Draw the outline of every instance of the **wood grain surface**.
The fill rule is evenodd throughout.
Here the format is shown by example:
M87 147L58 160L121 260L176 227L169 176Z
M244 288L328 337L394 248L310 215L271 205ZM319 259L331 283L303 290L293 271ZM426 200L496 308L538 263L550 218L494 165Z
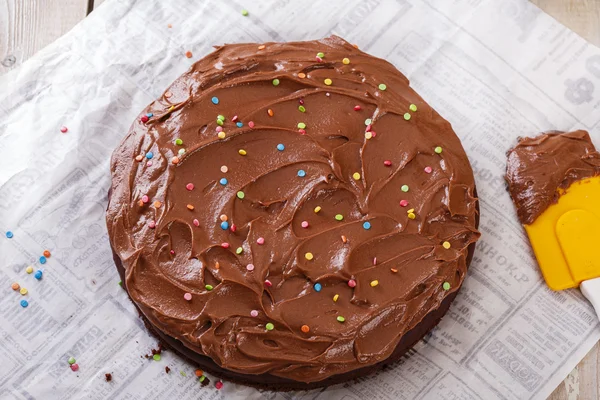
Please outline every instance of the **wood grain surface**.
M89 2L94 6L94 0L0 0L0 75L18 66L38 51L65 33L87 15ZM530 0L562 23L596 45L600 46L600 0ZM575 368L549 398L549 400L600 400L600 344L597 344L581 363ZM105 0L95 0L96 7Z

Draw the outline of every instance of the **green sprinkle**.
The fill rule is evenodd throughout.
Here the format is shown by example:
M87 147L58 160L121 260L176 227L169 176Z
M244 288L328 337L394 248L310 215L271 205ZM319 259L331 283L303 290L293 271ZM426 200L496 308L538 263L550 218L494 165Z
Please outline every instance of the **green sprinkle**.
M160 354L155 354L154 353L153 358L156 361L160 361L161 359L161 358Z
M304 113L306 110L304 106L301 105L298 107L299 111Z
M124 282L120 281L117 283L121 286L124 284L122 283Z
M178 145L182 145L183 143L182 139L178 138L175 140L175 144Z
M417 106L415 104L411 104L409 107L410 110L414 112L418 111L417 110Z
M266 329L270 331L274 329L274 324L272 323L267 323L265 326Z
M408 121L409 120L411 119L411 114L409 113L405 113L404 115L404 119Z
M448 282L444 282L442 287L443 287L444 290L448 291L451 287L450 283Z
M304 129L306 128L306 124L302 122L301 122L297 124L297 127L300 129Z
M222 115L219 115L218 114L217 119L220 120L224 121L225 119L226 118Z
M221 120L217 119L216 121L217 125L218 125L222 126L223 124L223 120Z
M326 55L322 52L318 52L317 55L317 57L322 58L326 57L324 56Z
M442 147L439 146L434 149L435 153L440 154L441 154L443 150Z
M337 318L336 318L338 322L342 323L345 322L345 318L342 316L337 316Z
M180 371L180 375L184 377L187 377L187 375L184 371Z
M378 86L379 90L384 91L388 88L387 87L386 85L382 83L383 84L379 84Z
M365 125L367 126L371 124L372 124L372 119L369 119L369 118L365 120Z
M276 78L272 81L273 86L278 86L280 84L280 80Z
M243 253L243 249L242 247L238 247L236 250L236 254L238 254L238 255Z
M336 220L340 221L344 220L342 219L344 218L342 214L336 214L335 217Z
M404 192L408 192L409 190L409 186L407 185L403 185L402 184L401 189Z
M242 15L244 16L248 16L249 14L249 12L245 9L244 8L241 12Z
M73 357L71 357L68 359L68 363L71 365L73 365L76 361L77 360Z
M207 378L203 375L201 377L200 375L199 381L202 382Z
M214 287L212 285L208 284L206 286L205 284L205 289L209 291L213 290Z
M244 199L245 195L246 194L242 191L238 191L237 193L237 197L240 199Z

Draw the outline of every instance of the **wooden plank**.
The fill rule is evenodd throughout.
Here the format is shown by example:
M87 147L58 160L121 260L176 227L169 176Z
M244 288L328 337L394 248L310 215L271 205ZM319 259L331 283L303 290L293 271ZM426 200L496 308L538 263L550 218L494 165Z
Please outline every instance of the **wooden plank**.
M105 0L94 0L94 9L100 6Z
M0 0L0 75L19 65L47 45L54 41L65 33L86 16L88 0Z
M600 0L531 0L531 1L560 22L568 27L595 45L600 46Z
M597 344L580 363L569 375L562 384L557 387L548 400L600 400L600 343Z

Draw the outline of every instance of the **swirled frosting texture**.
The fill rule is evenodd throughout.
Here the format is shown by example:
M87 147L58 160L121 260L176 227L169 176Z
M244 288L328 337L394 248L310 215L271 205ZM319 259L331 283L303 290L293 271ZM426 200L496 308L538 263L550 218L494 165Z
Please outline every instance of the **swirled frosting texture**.
M506 179L511 197L516 206L518 215L522 224L531 224L552 204L557 202L560 195L559 189L565 190L574 182L582 179L600 175L600 155L596 150L587 131L580 130L568 133L555 132L542 134L533 138L522 138L516 146L508 152Z
M225 45L196 63L142 113L112 158L112 193L106 217L112 246L125 267L125 283L132 299L156 328L178 339L195 352L209 356L221 367L246 374L268 374L311 383L387 359L402 336L460 286L466 274L467 247L478 239L473 172L459 140L447 123L410 88L408 80L388 62L367 55L338 37L308 42ZM225 138L218 138L220 114Z

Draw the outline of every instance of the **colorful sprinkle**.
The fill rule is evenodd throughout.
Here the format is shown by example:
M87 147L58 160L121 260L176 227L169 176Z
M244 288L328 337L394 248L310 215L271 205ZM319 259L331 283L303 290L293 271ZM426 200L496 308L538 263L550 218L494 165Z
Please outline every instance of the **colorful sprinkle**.
M370 282L370 286L372 287L376 287L379 283L378 280L374 280Z
M261 45L257 47L259 48L257 49L261 50L265 49L266 46L265 45Z
M228 171L228 167L225 165L224 165L220 167L220 171L223 173L227 173Z
M297 175L300 177L304 177L306 176L306 172L304 170L300 169L299 171L298 169Z
M16 291L20 289L20 285L19 284L15 282L16 283L12 283L11 286L12 290Z
M219 219L222 221L227 221L228 219L228 218L225 214L221 214L223 215L220 215Z
M267 287L272 287L272 285L273 285L271 281L267 279L267 280L264 281L264 285Z
M153 157L153 152L147 152L145 156L148 159L152 159Z
M313 211L315 212L313 213L319 213L321 210L322 209L321 206L316 206Z
M246 269L249 271L253 271L255 268L256 267L252 264L247 264Z
M400 206L404 207L408 206L409 202L406 200L404 199L400 201Z
M238 122L237 121L236 126L239 128L243 127L243 123L242 122Z
M228 184L228 180L225 178L221 178L219 181L220 184L224 186Z
M212 100L212 103L216 105L219 104L219 100L218 97L214 96L216 97L212 97L211 102Z
M427 172L425 173L430 174L432 172L432 168L429 166L428 166L424 168L424 172Z
M203 375L203 371L201 369L197 369L195 370L195 374L197 377L201 377Z
M193 219L193 221L192 221L195 226L198 227L199 227L200 224L198 219Z
M265 243L265 239L263 237L259 237L257 240L257 244L262 245Z
M384 162L384 166L387 166L388 167L392 165L392 162L389 160L385 160Z
M301 122L297 124L297 127L300 129L304 129L306 128L306 124L302 122Z
M186 292L183 297L185 297L183 298L187 301L191 301L192 299L192 295L193 294L189 293Z
M37 270L34 275L35 279L40 280L42 279L43 274L42 270Z
M348 240L346 236L345 235L341 235L341 238L343 243L347 243Z
M43 253L44 256L48 258L52 257L51 256L51 252L48 250L44 250Z
M148 203L149 201L149 197L147 195L143 195L141 199L142 202L144 203Z
M216 120L217 125L222 126L224 123L224 121L219 119Z
M71 365L75 364L76 363L76 359L74 357L70 357L68 360L68 364Z
M336 302L337 302L339 298L339 294L335 294L333 297L333 301Z
M409 190L409 186L407 185L402 185L401 187L401 191L404 192L408 192Z
M7 231L6 233L6 237L10 239L14 237L14 235L12 231Z
M366 231L367 230L371 229L371 223L367 221L363 223L363 227Z
M306 109L303 105L300 105L298 108L299 111L303 113L307 110Z
M199 380L201 383L205 381L206 379L207 378L203 375L199 377Z
M274 324L272 323L267 323L265 326L266 330L270 331L274 329Z
M33 272L33 268L32 266L28 266L26 269L26 271L29 275L30 274Z
M226 242L222 242L224 243L221 243L221 247L226 249L230 247L230 244Z
M273 117L274 115L274 113L272 109L268 109L267 112L270 117Z
M451 286L449 282L444 282L442 286L445 291L446 291L450 290Z
M308 333L310 330L309 326L307 325L302 325L301 330L304 333Z
M398 271L398 270L394 268L390 268L390 271L393 273L397 273Z
M188 58L192 58L193 55L191 51L186 51L185 56Z
M242 15L244 16L248 16L249 14L250 13L246 10L244 8L241 12Z
M259 313L257 310L251 310L250 315L253 317L257 317Z
M156 222L154 220L150 220L148 223L148 227L152 229L154 229L156 226Z
M217 121L218 120L224 121L225 120L225 116L221 115L218 115L217 117Z
M418 111L417 110L417 106L414 104L410 104L409 109L414 112Z
M145 115L143 115L140 119L141 122L144 123L148 122L149 118Z
M342 316L337 316L337 318L336 318L338 322L342 323L345 322L345 318Z
M324 58L325 56L326 55L322 52L318 52L316 56L320 58Z
M338 221L342 221L344 218L342 214L336 214L334 218Z
M159 201L157 200L153 202L153 206L156 208L160 208L162 205L163 204Z
M225 139L226 137L226 132L222 131L220 131L219 133L218 131L217 137L220 139Z
M213 290L213 286L209 284L207 284L206 283L205 288L207 291L211 291Z
M68 130L69 129L65 126L62 126L60 129L60 130L62 133L66 133Z
M238 152L239 154L243 156L247 155L247 154L246 150L242 149L241 148Z
M301 223L301 227L304 228L308 228L309 226L309 225L308 221L302 221Z
M413 213L408 213L408 218L412 220L414 220L416 217L417 216Z
M354 180L360 180L361 178L361 177L360 173L356 172L352 174L352 176Z
M387 87L385 84L382 83L378 85L379 90L384 91L388 88Z
M451 243L447 241L444 241L442 245L445 249L450 249L451 247Z
M215 382L215 388L218 390L222 389L223 385L223 382L222 381L219 381ZM243 14L245 17L247 14L246 15Z
M317 292L320 292L322 289L322 285L320 283L316 283L314 286L314 290Z
M143 157L142 155L139 155L135 157L136 161L142 161Z
M240 199L244 199L245 195L246 194L242 191L238 191L237 193L237 197Z
M277 150L279 151L283 151L285 148L284 144L278 144L277 146Z
M187 185L186 183L186 188L188 191L192 191L194 188L194 184L192 183L188 183Z
M70 369L74 372L78 371L79 369L79 368L78 364L72 364L70 367Z
M348 58L344 58L343 57L342 62L344 65L348 65L350 63L350 59Z
M356 287L356 281L352 279L348 281L348 286L352 288Z
M153 360L156 361L160 361L161 359L161 355L159 354L154 354L153 356Z
M40 264L45 264L47 262L47 258L45 256L41 256L40 258L39 256L39 260Z
M27 300L24 299L20 301L20 305L24 308L28 307L29 304Z
M181 148L183 149L179 149L178 151L178 155L181 156L184 154L185 154L185 149Z
M250 121L249 120L248 125L250 128L254 128L255 124L253 121Z
M309 252L305 253L305 258L310 261L311 260L314 258L313 254Z
M273 86L278 86L280 84L280 80L276 78L272 81Z
M243 253L243 249L242 247L238 247L235 252L237 253L235 254L239 254L238 255Z
M26 288L22 287L19 291L19 292L21 295L25 295L29 292L28 291Z
M366 132L365 134L365 138L368 140L370 140L373 136L374 135L370 132Z
M328 86L330 86L332 84L332 80L330 78L326 78L324 81L324 84Z
M355 107L354 105L354 111L359 111L361 110L361 106L360 105L356 105Z
M411 119L411 114L409 113L405 113L403 117L404 117L404 119L408 121L409 120Z
M435 153L440 154L441 154L443 150L442 147L439 146L434 149Z
M220 226L222 230L226 230L229 229L229 223L226 221L222 221L224 222L221 222Z
M365 122L365 126L371 125L372 123L372 119L368 118L366 118L364 124Z
M298 76L300 79L304 79L306 76L306 74L301 72L299 74L298 72Z
M186 206L188 210L193 211L195 208L193 205L189 204L186 205L188 206Z
M179 159L177 156L174 156L171 160L172 164L178 164L180 160Z

